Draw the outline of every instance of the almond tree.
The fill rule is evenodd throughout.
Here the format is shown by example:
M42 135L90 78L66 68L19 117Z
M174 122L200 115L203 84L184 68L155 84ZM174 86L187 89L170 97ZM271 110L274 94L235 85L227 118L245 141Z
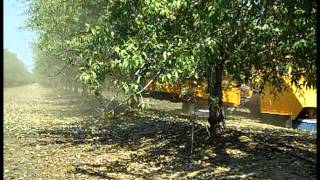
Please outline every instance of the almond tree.
M262 90L266 83L270 83L278 90L285 89L285 84L282 77L288 75L288 69L292 66L291 79L292 83L298 86L303 85L310 87L315 85L316 79L316 69L315 65L316 57L315 29L316 23L316 3L299 0L245 0L227 1L219 0L215 1L197 0L135 0L102 0L86 1L74 0L70 1L58 0L30 0L28 27L39 32L40 36L39 44L50 53L59 57L69 64L79 68L79 76L81 80L89 89L97 94L107 76L113 78L129 98L129 103L141 105L143 98L141 94L152 81L163 83L174 83L186 80L207 81L208 85L210 117L209 115L210 130L213 135L224 128L224 119L222 107L222 76L226 76L241 83L249 83L254 87Z

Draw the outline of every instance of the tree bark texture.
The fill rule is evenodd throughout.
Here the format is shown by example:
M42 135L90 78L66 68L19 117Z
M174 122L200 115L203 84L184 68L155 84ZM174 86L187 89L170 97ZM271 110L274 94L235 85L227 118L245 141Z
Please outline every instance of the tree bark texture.
M222 63L218 63L216 62L214 63L208 67L209 69L208 83L209 99L209 117L208 121L210 125L210 129L209 130L212 135L220 133L225 127L225 118L223 110L222 93L222 83L223 67Z

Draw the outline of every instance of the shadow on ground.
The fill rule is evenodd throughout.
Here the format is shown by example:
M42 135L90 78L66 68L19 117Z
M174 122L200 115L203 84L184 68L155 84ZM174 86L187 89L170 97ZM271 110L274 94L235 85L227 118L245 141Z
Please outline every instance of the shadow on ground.
M195 124L193 154L190 153L191 145L191 126L188 119L162 115L155 111L140 113L132 111L127 111L120 113L115 117L108 118L103 114L96 111L99 105L94 101L82 102L77 95L68 95L64 94L60 96L47 96L48 101L54 101L57 108L47 112L61 118L78 119L65 127L57 127L49 129L40 129L38 133L46 138L40 139L38 143L44 146L55 144L71 144L75 146L85 144L92 146L91 152L96 148L106 147L106 158L100 161L92 163L84 162L74 165L74 169L71 173L111 179L120 175L125 175L132 178L152 179L157 178L186 178L209 179L213 177L231 179L250 177L259 179L264 178L273 178L280 179L293 178L308 179L316 176L315 164L311 161L299 158L316 159L315 153L297 146L289 145L293 140L300 145L313 142L312 136L294 136L291 131L281 130L272 130L264 129L260 131L253 131L249 128L240 129L233 126L228 126L223 135L209 138L204 126L199 124ZM273 147L278 147L276 151ZM115 105L119 103L114 101Z

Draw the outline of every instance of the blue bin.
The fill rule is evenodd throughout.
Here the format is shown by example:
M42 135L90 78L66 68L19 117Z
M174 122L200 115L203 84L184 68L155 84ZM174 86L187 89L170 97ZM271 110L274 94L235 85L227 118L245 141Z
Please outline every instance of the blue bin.
M311 131L316 132L317 130L317 119L298 119L297 127L296 128L300 130L309 131Z

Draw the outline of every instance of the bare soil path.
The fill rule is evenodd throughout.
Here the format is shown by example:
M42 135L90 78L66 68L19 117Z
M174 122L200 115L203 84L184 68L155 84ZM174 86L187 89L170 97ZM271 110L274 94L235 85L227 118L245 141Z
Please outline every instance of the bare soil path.
M296 131L264 124L251 120L235 116L228 116L226 133L222 136L208 139L204 125L199 123L195 128L195 136L194 153L190 155L190 133L191 127L188 120L179 116L169 115L160 118L159 113L152 110L143 113L133 112L125 112L114 118L108 118L97 112L95 108L98 104L93 100L83 100L79 95L46 88L38 84L4 89L4 179L215 179L316 179L316 134ZM160 107L170 106L168 102L158 101Z

